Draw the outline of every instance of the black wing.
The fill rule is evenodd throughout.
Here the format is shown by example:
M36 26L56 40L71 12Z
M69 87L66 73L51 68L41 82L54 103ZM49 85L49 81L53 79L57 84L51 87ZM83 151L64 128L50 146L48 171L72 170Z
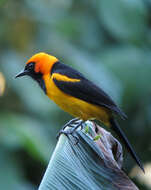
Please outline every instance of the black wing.
M53 80L57 87L65 93L80 99L95 105L102 106L107 108L121 116L123 119L127 117L116 105L114 102L103 90L87 79L80 73L72 68L59 62L57 62L57 64L53 66L52 72L51 74L55 73L59 73L60 74L65 75L70 78L75 79L80 79L80 81L78 82L73 82L57 80L55 77Z

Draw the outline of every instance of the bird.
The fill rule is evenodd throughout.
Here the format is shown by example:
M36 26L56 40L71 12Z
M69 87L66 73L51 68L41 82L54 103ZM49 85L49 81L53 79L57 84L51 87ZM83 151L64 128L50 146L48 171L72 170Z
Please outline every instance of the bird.
M15 78L25 76L29 76L33 79L38 82L39 85L47 96L66 112L70 114L75 117L64 126L71 125L76 122L79 118L81 121L80 125L84 122L88 120L96 120L100 121L107 127L109 127L115 131L115 132L123 142L133 158L137 164L142 170L144 172L143 166L139 158L116 120L115 115L119 116L123 119L127 118L126 114L120 109L106 92L105 92L98 86L88 79L81 73L75 69L63 63L56 57L47 53L39 52L34 55L27 61L24 70L17 74ZM61 130L61 133L66 133L65 131ZM79 125L72 131L72 134L75 129L80 126Z

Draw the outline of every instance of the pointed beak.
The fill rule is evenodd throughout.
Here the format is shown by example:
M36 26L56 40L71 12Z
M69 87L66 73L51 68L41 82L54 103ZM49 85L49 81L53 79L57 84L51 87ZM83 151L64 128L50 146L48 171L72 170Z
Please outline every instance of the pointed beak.
M25 70L22 71L15 76L15 78L17 78L27 75L29 75L29 71Z

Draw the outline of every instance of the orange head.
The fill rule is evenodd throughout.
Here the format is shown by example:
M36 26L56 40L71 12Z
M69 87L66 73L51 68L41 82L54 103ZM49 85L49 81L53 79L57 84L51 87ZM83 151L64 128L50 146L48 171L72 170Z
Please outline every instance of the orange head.
M41 52L39 53L38 53L34 55L28 60L26 64L27 66L31 63L34 63L35 64L34 71L37 73L46 74L50 73L52 67L58 60L57 58L51 55Z
M55 57L51 55L41 52L39 53L38 53L34 55L27 61L24 71L16 76L16 78L21 76L28 75L30 76L32 74L43 74L41 75L49 74L53 65L57 62L58 62L58 59Z
M42 86L43 80L43 75L46 75L51 73L51 70L53 66L57 61L58 63L58 59L55 57L51 55L41 52L39 53L38 53L32 56L27 62L25 67L23 71L21 71L17 76L16 74L16 78L27 75L31 77L39 83L42 88L45 88Z

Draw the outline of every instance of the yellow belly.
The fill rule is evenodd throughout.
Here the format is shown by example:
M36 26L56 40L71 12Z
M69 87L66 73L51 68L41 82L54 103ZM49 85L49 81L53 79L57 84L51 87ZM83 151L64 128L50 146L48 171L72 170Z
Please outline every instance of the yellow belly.
M44 78L44 79L46 86L46 90L48 97L52 100L60 107L65 111L69 113L74 116L86 121L87 120L96 119L101 121L105 124L108 124L109 118L109 112L106 108L98 106L91 104L79 99L66 94L59 89L58 88L50 78L49 75L45 75Z

